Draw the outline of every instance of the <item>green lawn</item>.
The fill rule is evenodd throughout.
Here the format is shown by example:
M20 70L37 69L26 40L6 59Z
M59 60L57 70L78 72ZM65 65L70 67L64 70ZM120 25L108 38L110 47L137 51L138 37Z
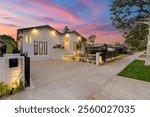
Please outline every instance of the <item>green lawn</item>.
M144 66L144 62L146 61L140 60L134 60L134 61L130 63L127 67L118 74L120 76L131 78L145 81L150 82L150 67L146 66Z

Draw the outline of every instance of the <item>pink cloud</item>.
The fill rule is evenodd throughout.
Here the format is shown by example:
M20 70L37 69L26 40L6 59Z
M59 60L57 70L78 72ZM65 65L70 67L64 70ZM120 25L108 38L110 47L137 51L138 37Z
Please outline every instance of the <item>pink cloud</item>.
M10 24L6 24L0 23L0 35L1 35L5 34L10 35L15 38L16 38L16 29L20 27L15 25Z
M89 9L90 7L93 12L93 17L96 17L99 13L104 12L105 12L106 8L107 10L107 5L106 0L101 0L101 3L97 3L92 0L78 0L78 2L82 3L84 5L89 7Z
M13 19L18 19L23 18L19 15L17 15L2 9L0 11L1 18L3 18L10 19L8 18Z
M42 8L44 13L45 14L46 9L48 12L46 12L47 13L53 15L58 18L58 17L61 18L62 18L75 23L78 24L82 24L80 23L85 22L77 16L71 12L62 7L56 5L51 2L48 2L44 0L41 1L43 2L38 1L40 0L33 1L35 0L29 2L35 3L33 4L36 5Z

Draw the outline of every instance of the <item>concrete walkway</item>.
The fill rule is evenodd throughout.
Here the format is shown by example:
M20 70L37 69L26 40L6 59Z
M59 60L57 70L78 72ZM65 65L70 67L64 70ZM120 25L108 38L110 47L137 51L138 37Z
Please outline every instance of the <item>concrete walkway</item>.
M116 62L108 63L102 66L98 66L91 64L87 63L73 62L64 61L60 60L50 61L44 61L32 62L31 67L32 65L31 70L32 86L24 91L15 95L11 96L7 99L41 99L87 99L92 95L94 94L100 99L150 99L150 91L147 89L150 89L150 83L135 80L127 78L123 78L115 75L117 74L133 60L137 58L140 54L140 53L125 58Z

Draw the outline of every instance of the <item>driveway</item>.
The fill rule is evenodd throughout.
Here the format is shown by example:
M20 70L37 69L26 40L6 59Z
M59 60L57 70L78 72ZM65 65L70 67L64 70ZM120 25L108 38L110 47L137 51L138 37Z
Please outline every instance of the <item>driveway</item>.
M60 60L48 61L41 61L31 62L31 77L32 81L31 83L31 87L25 89L25 91L9 97L8 99L42 99L75 99L88 99L91 95L95 95L100 99L150 99L150 92L146 89L150 89L150 83L135 80L116 76L116 74L120 72L127 65L133 60L136 58L138 58L139 54L135 54L135 55L130 56L118 61L110 63L108 63L102 66L97 66L89 63L73 62Z

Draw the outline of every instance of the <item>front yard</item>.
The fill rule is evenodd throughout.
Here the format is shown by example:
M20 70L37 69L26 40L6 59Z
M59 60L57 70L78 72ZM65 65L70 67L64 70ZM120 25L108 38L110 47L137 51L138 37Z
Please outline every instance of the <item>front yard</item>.
M150 82L150 67L146 66L144 66L144 62L146 61L143 60L134 60L133 62L128 65L125 69L118 74L120 76L127 77L139 80Z

